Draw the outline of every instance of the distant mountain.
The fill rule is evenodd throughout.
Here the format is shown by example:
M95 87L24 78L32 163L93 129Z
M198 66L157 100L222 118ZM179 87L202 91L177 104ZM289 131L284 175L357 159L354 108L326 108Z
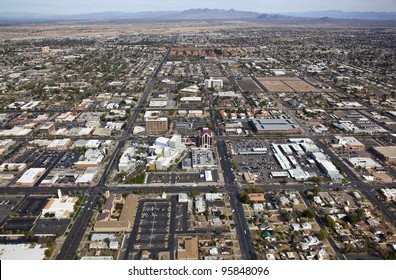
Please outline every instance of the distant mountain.
M35 20L39 19L46 20L81 20L85 19L90 20L109 20L132 19L161 20L228 20L251 19L257 18L261 13L251 12L237 11L233 9L228 10L218 9L189 9L191 10L177 11L140 12L136 13L122 12L109 12L91 13L71 15L50 15L27 13L0 13L0 20L19 20L23 19L28 20Z
M7 24L30 22L41 22L84 21L134 21L138 20L151 21L182 20L244 20L265 21L283 23L305 23L332 22L334 23L353 20L377 20L381 21L392 20L396 20L396 13L353 12L331 11L324 11L300 13L274 14L263 14L255 12L218 9L189 9L191 10L179 11L137 12L139 13L121 12L111 12L89 13L70 15L52 15L32 13L12 13L0 12L0 23Z
M327 11L314 11L298 13L281 13L284 15L296 17L317 18L325 18L344 19L348 19L371 20L381 21L390 20L396 20L396 12L346 12L338 10L329 10Z

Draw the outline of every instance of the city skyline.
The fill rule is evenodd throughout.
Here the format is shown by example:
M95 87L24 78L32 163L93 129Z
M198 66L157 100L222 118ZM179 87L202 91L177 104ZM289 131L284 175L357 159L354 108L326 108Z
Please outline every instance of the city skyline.
M209 0L199 1L195 0L187 1L172 0L159 2L152 0L141 1L141 0L131 2L126 0L116 0L111 2L100 0L89 0L81 2L74 0L62 0L58 1L38 0L17 0L13 1L6 1L0 4L1 9L5 12L20 13L59 14L72 14L91 13L113 11L134 12L157 11L178 11L190 9L204 8L215 9L233 9L243 11L253 11L263 13L277 13L300 12L334 10L365 12L396 12L396 0L383 0L374 2L367 0L360 1L356 0L350 1L344 1L338 0L324 3L312 0L306 0L290 1L262 0L258 1L252 0L248 0L243 2L235 1L207 1Z

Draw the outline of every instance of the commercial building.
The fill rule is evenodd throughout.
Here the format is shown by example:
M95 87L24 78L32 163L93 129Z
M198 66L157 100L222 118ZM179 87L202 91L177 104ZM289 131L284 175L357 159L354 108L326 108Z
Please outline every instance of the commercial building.
M254 130L258 133L301 133L301 128L300 126L294 119L290 118L280 118L278 119L252 119L251 123L252 123Z
M210 129L206 128L204 128L199 131L199 139L200 147L203 148L210 148L212 147L213 139L213 133Z
M46 169L44 168L31 168L26 171L25 172L16 183L18 185L26 187L31 187L43 176L46 171Z
M52 150L56 150L63 151L67 150L72 143L72 140L68 138L64 138L66 139L56 139L51 142L47 147L47 149Z
M373 151L385 161L385 162L394 163L396 162L396 146L385 146L381 147L373 147Z
M134 171L136 167L137 160L135 158L135 148L131 147L128 147L122 155L119 161L118 168L119 172L125 172Z
M363 150L365 149L365 145L359 141L354 137L347 137L339 136L335 136L333 140L333 144L332 147L335 148L342 148L342 149L358 151Z
M216 161L213 155L213 151L209 149L195 148L191 148L192 154L192 165L193 169L201 169L216 168L217 166Z
M370 158L364 157L355 157L353 158L349 158L348 160L352 166L356 168L357 167L368 169L374 169L372 168L382 167L377 162Z
M51 198L42 210L42 216L44 216L48 214L53 215L54 215L54 217L58 219L63 218L69 218L70 214L74 212L74 206L78 199L77 197L62 196L62 194L60 190L58 190L58 197L56 198Z
M39 244L32 247L32 245L30 244L20 243L22 244L0 244L0 259L3 260L43 260L45 256L45 251L47 248L43 247Z
M104 153L99 149L89 149L85 152L84 156L84 160L78 161L75 163L75 167L78 168L97 167L98 167L104 158Z
M155 133L164 132L168 131L168 118L159 116L159 111L146 111L144 118L145 119L146 127L146 131L150 133Z
M223 80L221 79L215 79L211 77L210 79L205 79L204 84L205 82L205 88L210 89L215 89L219 90L219 89L223 88Z
M182 97L180 100L181 103L198 103L202 102L202 98L200 97L193 96L191 97Z
M48 123L44 123L39 129L38 133L42 135L49 135L54 133L55 131L55 127L54 123L50 122L46 122Z

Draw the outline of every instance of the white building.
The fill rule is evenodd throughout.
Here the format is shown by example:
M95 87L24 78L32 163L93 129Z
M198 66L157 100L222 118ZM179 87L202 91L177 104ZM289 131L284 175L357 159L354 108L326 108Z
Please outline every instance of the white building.
M45 256L45 250L48 248L42 248L41 245L36 245L32 248L31 244L26 244L22 243L24 244L0 244L0 259L3 260L43 260Z
M223 80L221 79L215 79L211 77L210 79L205 79L205 88L212 89L221 89L223 86Z
M77 197L62 196L61 192L62 191L58 190L58 197L56 198L51 198L42 210L42 216L45 216L47 214L53 214L56 218L60 219L61 218L69 218L70 214L74 212L74 206L78 199Z
M25 172L16 183L18 185L24 186L31 187L43 176L46 170L45 168L31 168L26 171Z
M135 148L131 147L129 147L122 155L119 161L119 163L118 168L120 172L134 171L136 167L137 160L133 157L135 157Z

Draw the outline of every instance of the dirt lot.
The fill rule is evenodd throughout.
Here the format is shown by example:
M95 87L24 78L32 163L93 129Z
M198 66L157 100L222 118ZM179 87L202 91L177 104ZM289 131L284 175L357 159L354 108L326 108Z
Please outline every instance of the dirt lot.
M242 78L242 79L237 81L238 84L242 91L255 92L260 92L263 90L250 78Z
M297 92L311 92L318 91L318 89L317 89L311 85L304 81L300 80L301 81L282 81Z
M317 89L308 83L296 77L257 77L258 81L271 92L303 92L318 91L318 89Z
M280 80L275 80L272 77L270 81L268 78L257 78L258 80L268 91L273 92L294 92L294 90L292 89Z

